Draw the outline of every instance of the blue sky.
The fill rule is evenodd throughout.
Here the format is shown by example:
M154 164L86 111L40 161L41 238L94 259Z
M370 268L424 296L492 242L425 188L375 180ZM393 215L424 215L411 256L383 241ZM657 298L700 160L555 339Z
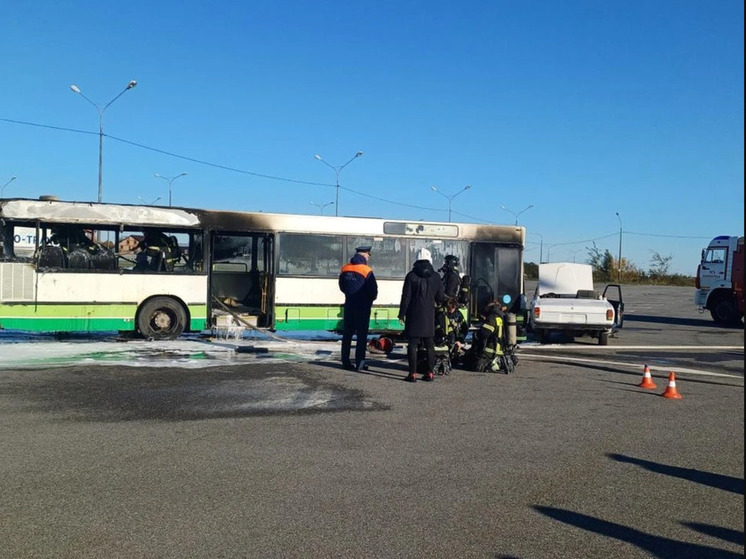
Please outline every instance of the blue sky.
M63 199L96 200L98 191L98 111L69 87L75 83L92 102L104 107L133 79L139 82L104 111L103 201L123 203L168 202L168 183L153 176L188 174L171 182L173 205L272 212L316 213L335 198L335 172L313 154L339 168L361 150L365 152L340 171L339 214L447 221L450 195L454 221L514 223L516 213L528 232L527 261L550 260L584 261L592 244L617 256L621 221L623 257L646 271L654 253L671 258L671 271L693 275L703 246L714 236L744 234L744 9L741 0L647 0L443 2L402 0L361 3L327 1L201 2L192 0L120 3L43 1L6 3L0 21L0 67L5 82L0 91L0 183L6 197L54 194Z

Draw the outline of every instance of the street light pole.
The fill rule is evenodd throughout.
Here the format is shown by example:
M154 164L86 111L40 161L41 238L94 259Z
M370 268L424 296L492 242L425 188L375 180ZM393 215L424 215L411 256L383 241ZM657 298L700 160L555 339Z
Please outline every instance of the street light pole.
M98 202L102 203L102 178L103 156L104 119L103 118L105 110L125 92L130 89L134 88L137 84L136 80L131 80L123 90L103 107L95 103L82 93L81 89L75 84L71 85L70 88L73 92L79 95L95 107L99 114L99 150L98 173Z
M511 214L515 217L515 224L517 227L518 223L518 218L521 214L534 207L533 203L522 210L520 212L516 213L507 208L506 206L502 205L501 208Z
M471 188L471 185L467 185L458 192L450 196L443 193L439 190L437 186L433 185L431 188L433 191L445 197L448 201L448 222L451 222L452 211L451 208L453 199L460 194L467 190Z
M619 237L618 260L618 280L620 284L622 280L622 233L623 235L622 221L619 212L615 212L619 222Z
M354 160L359 157L363 155L363 151L358 151L351 159L344 164L340 166L334 166L330 164L322 158L320 154L315 154L314 158L320 161L331 168L335 173L336 188L335 207L335 215L339 216L339 189L340 191L339 176L341 170Z
M10 183L16 179L16 176L12 176L0 189L0 198L2 197L5 187L7 187Z
M172 182L177 179L183 176L185 176L188 174L185 172L173 177L167 177L163 176L158 173L154 173L155 177L168 181L168 204L170 208L172 204Z
M542 262L543 254L543 235L540 233L536 232L535 234L539 236L540 236L540 253L539 264L543 263Z
M330 205L334 205L336 203L334 202L329 202L324 204L320 204L315 202L310 202L310 204L319 208L321 216L323 213L324 208Z

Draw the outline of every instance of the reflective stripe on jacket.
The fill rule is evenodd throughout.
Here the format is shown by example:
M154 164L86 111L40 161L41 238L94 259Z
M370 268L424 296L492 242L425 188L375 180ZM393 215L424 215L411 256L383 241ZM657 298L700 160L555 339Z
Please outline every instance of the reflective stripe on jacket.
M369 308L377 297L378 293L377 284L372 268L365 263L365 258L359 255L355 255L349 263L343 266L340 273L338 282L340 290L345 294L346 298L345 303L361 308L365 307Z

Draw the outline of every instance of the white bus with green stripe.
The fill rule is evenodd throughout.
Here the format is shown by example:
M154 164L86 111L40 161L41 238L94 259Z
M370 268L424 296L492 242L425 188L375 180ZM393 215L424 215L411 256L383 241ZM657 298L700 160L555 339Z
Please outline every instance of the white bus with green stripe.
M478 312L489 300L508 293L517 303L523 300L523 259L525 228L512 226L394 220L376 218L278 214L47 200L0 199L0 328L39 332L133 331L152 339L173 339L185 332L198 332L232 325L279 331L341 331L344 297L338 287L338 273L359 245L372 245L371 262L380 290L371 313L370 332L393 335L400 331L398 308L404 278L422 247L430 250L436 270L448 254L459 257L462 273L471 277L471 298L467 311L471 319L478 320ZM143 238L154 231L170 242L171 252L150 250L147 259L141 253ZM73 245L65 232L83 231L86 246Z

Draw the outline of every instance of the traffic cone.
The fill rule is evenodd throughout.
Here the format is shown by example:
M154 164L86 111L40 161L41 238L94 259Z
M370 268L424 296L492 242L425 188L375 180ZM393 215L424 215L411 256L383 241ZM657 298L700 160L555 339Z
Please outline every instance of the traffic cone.
M676 399L683 399L682 395L678 391L676 387L675 374L674 372L670 372L669 377L668 385L663 394L661 395L665 398Z
M643 378L642 382L637 386L647 389L654 389L658 387L654 382L652 378L649 366L646 363L644 366Z

